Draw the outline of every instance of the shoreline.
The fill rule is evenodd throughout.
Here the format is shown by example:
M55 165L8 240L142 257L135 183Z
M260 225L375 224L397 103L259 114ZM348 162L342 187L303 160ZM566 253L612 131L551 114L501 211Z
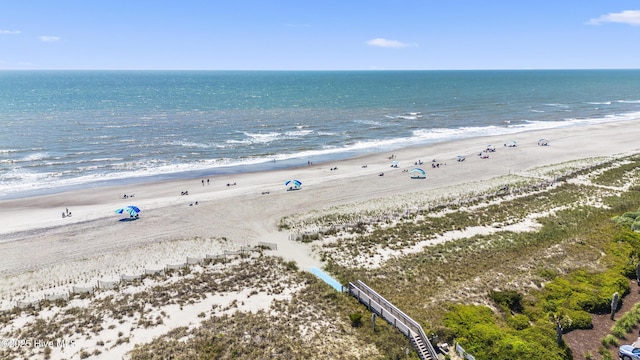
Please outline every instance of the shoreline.
M394 152L399 168L391 168L391 153L368 154L348 159L264 172L228 174L207 178L186 179L83 189L67 192L20 199L0 200L0 217L5 225L0 230L0 248L6 259L0 266L0 278L44 270L61 263L71 263L142 246L174 240L200 238L205 239L224 238L238 246L250 246L262 241L279 244L277 254L288 260L296 260L302 268L321 267L321 263L306 245L289 240L290 231L279 231L278 224L281 219L298 214L315 213L329 213L337 208L377 201L380 207L403 195L436 191L440 195L447 191L472 192L477 184L506 176L545 176L530 173L535 168L589 158L602 158L640 152L636 139L640 129L640 118L632 121L610 122L586 126L522 132L511 135L490 136L400 149ZM139 220L121 222L114 209L132 204L142 209ZM422 160L427 179L411 179L408 172L417 160ZM300 191L286 191L285 180L299 179L303 185ZM495 144L497 149L485 160L476 155L488 144ZM538 138L549 138L550 146L537 146ZM62 218L60 214L68 208L73 216ZM512 140L517 141L518 147L502 146ZM463 162L456 162L456 156L461 154L467 157ZM431 159L443 165L434 169ZM121 194L135 194L125 200ZM189 195L180 195L187 190Z
M366 214L399 214L447 199L459 199L495 190L504 184L549 181L566 171L573 171L640 152L637 136L640 132L640 120L615 122L580 127L524 132L509 136L492 136L400 149L391 153L370 154L343 160L264 172L234 174L208 178L165 181L80 190L29 198L0 201L0 214L5 224L0 231L0 252L4 253L0 267L0 311L18 307L35 308L35 315L26 309L3 330L15 332L15 324L26 324L73 307L99 312L104 310L103 298L112 296L128 304L136 294L144 294L154 286L172 287L190 283L201 274L229 279L244 271L243 279L252 279L248 286L207 292L204 297L182 305L159 302L148 308L148 313L120 319L105 317L101 327L90 336L67 334L66 340L77 342L77 348L53 349L53 358L81 358L86 351L105 351L98 358L124 356L136 346L147 343L182 326L196 327L203 324L205 313L214 318L224 314L265 310L275 302L287 300L305 286L298 269L311 273L313 268L322 269L324 264L315 245L291 240L291 236L319 226L318 218L330 222L346 214L350 221ZM403 248L399 253L373 247L372 252L343 259L336 255L334 260L373 271L388 259L422 249L432 243L468 236L468 231L501 231L510 227L503 225L493 229L468 229L448 233L432 242ZM121 221L114 209L128 205L141 207L140 218L134 221ZM263 258L262 252L234 257L238 250L253 248L262 243L274 244ZM412 179L409 171L422 159L427 179ZM288 192L284 184L289 178L302 181L301 190ZM42 300L49 304L57 299L69 299L68 304L38 308ZM550 146L538 146L537 140L542 137L550 139ZM488 144L495 144L496 152L481 152ZM63 219L59 214L67 208L74 214ZM288 290L278 293L267 289L275 285ZM164 271L181 275L152 276ZM459 153L468 157L462 162L455 161ZM512 140L518 141L516 147L503 146ZM265 262L257 274L252 266ZM153 274L137 283L130 280ZM120 198L123 193L136 195L126 199ZM398 168L391 167L392 161L399 161ZM532 225L525 221L514 227ZM83 296L95 290L95 296ZM478 153L489 154L484 160Z
M482 172L456 171L454 182L469 181L510 174L536 166L582 158L612 155L640 150L640 143L636 147L631 138L635 128L640 132L640 118L629 121L608 122L592 125L519 132L515 134L478 137L398 149L391 152L364 154L349 158L327 161L310 165L295 165L277 169L231 172L193 178L183 178L155 181L143 181L118 185L83 187L55 193L6 199L0 199L0 215L8 225L0 228L0 243L7 242L6 235L43 228L51 228L101 219L115 218L114 209L134 203L142 209L141 217L151 210L218 200L234 197L280 193L286 190L285 181L296 178L303 182L301 193L326 189L335 181L338 186L345 181L356 182L367 176L371 181L386 180L390 174L394 179L402 178L399 172L413 168L416 161L423 161L422 167L427 173L425 190L442 186L439 175L452 169L483 170ZM384 187L391 193L422 191L423 187L406 187L385 183ZM494 153L489 153L490 159L480 159L477 155L488 144L494 144L498 150ZM431 169L432 158L442 164L447 163L446 169ZM550 146L536 146L537 138L550 138ZM74 216L66 219L61 219L61 212L69 208ZM514 148L502 147L511 140L517 141L518 146ZM393 153L399 163L397 168L390 168ZM465 162L455 163L458 154L466 157ZM122 194L134 194L129 199L121 199ZM354 202L363 199L361 194L353 197ZM598 136L590 133L595 131L607 132ZM180 196L182 191L189 191L189 196ZM385 173L385 177L375 178L379 173Z
M316 153L312 150L310 154L280 154L285 157L281 159L263 159L256 162L245 163L241 161L229 164L210 167L142 175L122 174L112 174L108 177L81 182L77 179L66 179L72 183L64 185L50 185L13 192L6 189L0 196L0 201L21 199L66 193L87 189L98 189L111 187L153 183L168 181L183 181L192 179L242 174L260 173L305 167L308 161L319 164L343 161L393 152L400 152L407 149L435 147L439 145L489 137L496 138L512 139L522 133L535 132L553 132L558 130L585 127L618 122L632 122L640 118L640 112L636 111L602 118L552 122L541 124L520 125L512 126L507 124L503 127L496 127L493 134L484 134L489 128L479 128L473 131L458 129L462 133L457 135L450 134L446 137L437 136L431 139L424 139L418 144L409 141L411 145L399 146L394 142L393 146L380 144L374 148L367 147L359 149L347 147L333 151Z

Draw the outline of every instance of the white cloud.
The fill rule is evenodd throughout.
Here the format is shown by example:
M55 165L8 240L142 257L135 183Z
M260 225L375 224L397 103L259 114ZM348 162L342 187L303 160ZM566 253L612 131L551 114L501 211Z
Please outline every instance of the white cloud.
M593 25L599 25L603 23L619 23L631 25L636 26L640 26L640 10L625 10L625 11L603 15L597 18L591 19L586 24Z
M60 40L60 37L54 36L41 36L39 37L40 41L45 42L56 42Z
M21 33L20 31L16 30L4 30L0 29L0 35L17 35Z
M405 43L395 40L390 40L382 38L377 38L366 41L368 42L365 43L370 46L389 48L400 48L412 46L416 46L409 44Z

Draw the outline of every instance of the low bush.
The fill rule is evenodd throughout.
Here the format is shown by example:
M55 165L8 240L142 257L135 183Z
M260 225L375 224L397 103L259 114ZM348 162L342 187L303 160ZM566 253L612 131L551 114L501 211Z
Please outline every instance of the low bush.
M489 296L495 303L502 306L507 308L513 312L517 313L521 313L523 311L522 300L522 295L516 291L512 290L507 290L503 291L490 291Z
M360 327L362 324L362 317L363 317L362 313L359 312L349 313L349 318L353 327Z
M512 328L516 330L522 330L528 328L530 325L530 321L528 317L524 315L520 314L516 314L516 315L509 317L507 320L508 325Z
M610 346L617 347L619 344L618 338L617 338L611 334L607 334L606 336L601 339L601 344L606 347L612 347Z
M471 354L478 359L506 360L511 359L531 359L562 360L567 359L567 349L558 347L555 342L554 329L550 328L549 323L527 327L521 330L517 330L501 327L499 319L487 307L474 305L454 305L444 317L445 325L454 331L458 342Z

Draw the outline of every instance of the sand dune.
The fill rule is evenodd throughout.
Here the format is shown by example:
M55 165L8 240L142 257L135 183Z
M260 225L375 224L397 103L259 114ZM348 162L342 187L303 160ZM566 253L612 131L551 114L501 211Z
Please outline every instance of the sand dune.
M450 187L471 191L473 184L509 174L540 176L531 170L537 167L585 158L614 156L639 151L640 120L513 134L507 138L503 136L471 139L393 151L400 167L391 169L390 153L369 155L347 160L283 170L210 177L210 185L201 185L201 179L184 180L79 190L67 193L1 201L0 216L3 224L0 230L0 247L3 257L0 267L0 276L4 277L42 270L64 263L77 262L111 253L169 240L199 238L225 238L238 246L249 246L261 241L278 243L280 256L298 261L302 268L321 265L304 246L288 240L289 232L278 231L277 224L282 217L314 211L321 211L345 204L354 204L373 199L380 199L382 204L390 197L417 192L441 192ZM120 222L113 209L133 203L143 209L138 221ZM411 179L406 170L412 169L419 159L428 176L423 180ZM300 191L287 191L284 182L288 179L299 179L304 183ZM498 149L483 160L478 155L489 144L495 144ZM542 137L550 139L550 146L537 146L537 140ZM74 216L62 219L61 214L68 207ZM117 265L118 259L111 259L103 268ZM456 162L456 155L466 155L465 162ZM504 147L512 140L517 141L518 147ZM123 193L136 194L133 198L121 199ZM442 165L433 169L431 159ZM190 195L180 195L182 191L188 191Z
M478 138L397 150L392 153L374 154L346 160L282 170L210 177L208 185L199 178L195 179L87 189L51 195L0 201L0 254L0 309L11 308L19 302L27 303L70 291L73 287L90 288L101 282L118 281L124 275L134 276L218 254L254 246L261 242L277 244L277 249L272 254L297 263L300 269L323 266L310 245L290 240L290 236L324 215L370 211L382 214L413 206L422 206L431 199L456 198L497 188L508 179L516 178L549 181L549 168L577 167L639 152L640 118L636 120L514 134L507 138L502 136ZM121 356L135 344L144 343L164 331L196 321L202 309L231 303L233 295L209 297L206 301L170 314L169 319L183 319L183 322L168 322L149 330L138 329L130 343L120 345L104 356ZM140 219L122 222L113 209L131 204L141 207ZM427 179L412 179L409 172L420 159ZM287 191L284 182L288 179L299 179L303 182L301 190ZM381 262L395 255L381 252L368 260ZM278 225L284 218L295 227L280 232ZM487 152L488 158L478 156L488 145L495 144L496 152ZM537 140L543 137L550 140L550 146L538 146ZM261 294L255 301L268 304L271 298ZM246 300L249 288L236 295ZM60 216L67 207L72 213L71 217ZM517 147L503 146L513 140L517 141ZM119 326L103 334L117 334ZM458 155L467 156L463 163L456 160ZM91 348L95 338L83 345ZM56 356L68 357L62 349ZM393 156L399 167L391 167ZM136 195L123 200L124 193ZM404 249L408 253L420 249Z

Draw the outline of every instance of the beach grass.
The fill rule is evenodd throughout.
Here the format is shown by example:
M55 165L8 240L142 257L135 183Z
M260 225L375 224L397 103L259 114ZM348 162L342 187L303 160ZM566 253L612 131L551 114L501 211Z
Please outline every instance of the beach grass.
M52 275L35 282L47 270L19 273L16 278L32 281L7 285L2 291L27 305L0 312L1 337L73 341L75 346L63 349L55 346L0 349L0 358L89 358L93 356L128 357L137 359L178 358L405 358L409 340L379 318L374 331L367 308L346 294L336 291L306 271L310 263L298 249L311 250L322 260L324 270L343 283L360 279L418 322L435 342L458 342L479 359L519 358L533 353L546 359L567 359L568 348L556 345L555 325L560 322L565 330L589 328L591 313L604 311L614 291L624 295L640 257L640 237L631 229L610 219L640 208L640 158L636 155L590 157L545 165L452 185L448 182L436 189L404 189L408 186L427 186L413 182L381 190L378 197L368 193L378 187L370 184L359 193L355 179L336 179L354 193L325 203L322 195L335 194L331 185L305 197L303 191L256 200L250 190L231 197L233 189L211 195L211 207L204 201L178 222L177 231L161 223L169 217L158 217L126 225L144 235L136 246L123 242L118 253L108 245L122 234L99 222L35 230L56 240L57 232L70 237L88 229L108 240L95 240L97 257L80 252L76 263L45 267ZM177 266L117 283L114 287L73 294L64 299L30 301L32 294L61 291L84 284L99 275L119 278L122 272L140 274L159 261ZM279 241L277 251L254 245L251 251L235 252L250 243L243 237L254 234ZM279 205L296 211L281 211L269 216L269 205ZM221 253L230 249L232 254L203 259L207 251ZM245 219L253 214L265 216L257 225ZM220 235L216 238L199 235L202 228ZM145 223L163 230L144 232ZM459 174L465 174L465 165L456 164ZM194 264L182 263L191 256L197 256ZM614 346L610 336L600 344ZM81 237L87 247L94 244ZM101 264L115 265L103 270ZM251 191L264 190L257 185Z

